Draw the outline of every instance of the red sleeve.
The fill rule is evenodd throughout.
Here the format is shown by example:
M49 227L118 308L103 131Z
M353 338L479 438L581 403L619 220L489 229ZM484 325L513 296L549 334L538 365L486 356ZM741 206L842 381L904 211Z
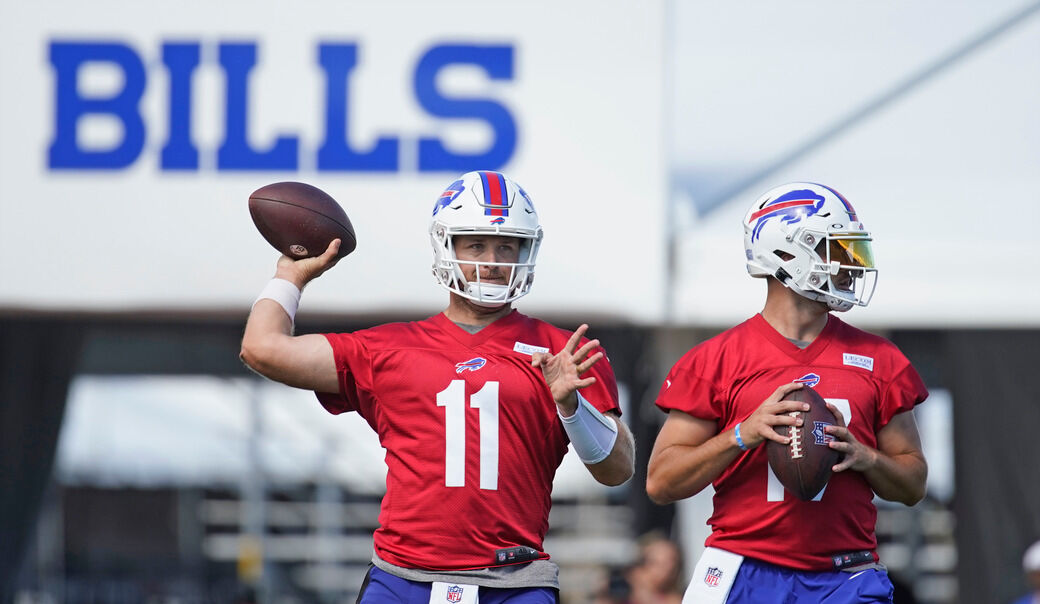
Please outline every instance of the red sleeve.
M359 410L366 392L370 392L372 383L371 358L363 340L358 334L346 333L348 334L323 334L329 342L333 350L340 392L335 394L316 392L318 400L329 413L336 414Z
M604 357L589 370L596 379L596 383L581 390L582 397L591 403L601 414L612 410L620 416L621 412L618 401L619 397L615 375L604 350L600 347L599 351L604 353Z
M719 421L723 415L724 401L714 382L703 375L701 359L705 356L698 348L694 348L671 369L657 397L656 404L661 410L667 412L673 409L681 411L698 418L713 421Z
M878 410L878 428L885 426L896 414L911 410L918 404L924 401L928 395L927 389L918 373L905 357L900 356L903 366L889 383L883 387L882 396Z

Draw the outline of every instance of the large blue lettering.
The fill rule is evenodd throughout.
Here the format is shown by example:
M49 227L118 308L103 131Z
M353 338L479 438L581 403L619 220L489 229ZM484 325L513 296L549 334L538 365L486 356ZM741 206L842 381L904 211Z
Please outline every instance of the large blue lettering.
M225 138L218 151L217 165L219 170L296 170L298 165L298 142L296 137L280 136L268 151L258 151L250 146L247 135L248 115L248 76L256 62L256 44L223 43L219 47L219 60L226 74L226 131Z
M321 44L319 51L319 61L326 74L326 101L325 140L318 151L317 166L319 171L396 171L398 167L398 139L394 137L380 137L373 148L367 153L359 152L349 146L349 76L357 62L357 45Z
M488 150L475 153L460 153L449 151L439 139L425 136L419 140L419 171L448 171L461 172L477 169L497 170L508 162L516 147L516 125L510 112L498 102L486 99L463 99L446 97L436 89L435 79L441 69L458 64L473 65L482 68L490 79L511 79L513 75L513 48L509 46L442 45L433 47L424 54L415 71L414 84L416 98L424 109L433 116L458 119L478 119L487 122L495 133L494 141Z
M145 125L139 111L139 103L143 93L146 79L143 63L134 51L124 44L88 42L51 42L49 50L50 61L56 72L56 113L54 137L48 152L48 164L51 169L118 169L131 165L141 153L145 138ZM82 97L78 89L80 67L91 62L108 63L118 68L124 76L123 88L109 97ZM123 139L110 149L84 149L77 136L77 127L80 119L89 115L109 115L119 120L123 128Z
M192 75L200 60L200 43L167 43L162 46L162 57L169 74L169 109L168 138L161 151L161 168L165 170L198 170L198 151L191 139Z
M500 169L511 160L517 146L517 127L513 115L501 101L489 98L452 96L436 87L437 75L454 66L477 66L490 80L508 80L514 78L513 46L444 44L431 46L419 58L413 74L414 99L428 115L449 120L475 120L488 124L493 137L486 149L450 149L441 139L429 135L416 139L395 134L381 133L372 144L351 143L351 77L358 64L359 47L351 43L323 43L318 46L318 60L325 78L324 138L314 157L316 169L326 172L395 172L401 170L402 145L409 144L408 155L416 158L419 171L463 172L478 169ZM144 150L147 132L140 106L147 83L146 61L132 47L118 41L52 40L48 55L55 73L54 134L47 152L50 169L109 170L126 168L136 162ZM214 154L218 171L254 170L291 171L300 169L299 136L292 134L279 135L265 148L254 147L249 136L249 78L257 62L257 44L249 42L222 43L217 47L219 64L225 76L224 138L217 149L200 150L193 139L193 106L198 105L192 81L202 61L202 42L195 40L168 41L161 45L161 63L168 77L166 139L160 146L157 161L162 171L199 171L201 153ZM121 138L109 144L80 140L83 119L109 118L122 127ZM84 66L99 65L117 70L123 77L121 89L94 93L84 85Z

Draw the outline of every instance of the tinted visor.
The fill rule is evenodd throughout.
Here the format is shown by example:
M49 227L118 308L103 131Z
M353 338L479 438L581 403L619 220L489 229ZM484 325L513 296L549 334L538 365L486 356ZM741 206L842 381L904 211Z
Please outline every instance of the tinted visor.
M875 269L874 259L870 240L861 239L850 239L828 238L828 261L838 261L841 265Z

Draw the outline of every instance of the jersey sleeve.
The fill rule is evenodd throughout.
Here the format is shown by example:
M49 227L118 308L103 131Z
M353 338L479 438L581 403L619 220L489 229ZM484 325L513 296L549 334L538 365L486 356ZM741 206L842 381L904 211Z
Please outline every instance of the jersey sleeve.
M604 350L601 347L600 351L604 352L604 357L589 370L596 378L596 383L580 391L583 397L591 403L601 413L612 411L621 416L618 389L615 375Z
M336 414L359 410L366 392L370 392L372 383L372 369L371 356L363 338L358 334L331 334L324 334L332 347L339 386L339 393L315 393L320 403L329 413Z
M724 400L712 379L704 375L703 364L704 353L702 349L695 348L674 365L665 380L657 397L656 404L662 411L678 410L700 419L716 421L722 419Z
M911 410L918 404L924 401L928 395L927 389L917 371L903 355L897 352L898 361L897 371L891 381L884 385L877 418L879 428L885 426L896 414Z

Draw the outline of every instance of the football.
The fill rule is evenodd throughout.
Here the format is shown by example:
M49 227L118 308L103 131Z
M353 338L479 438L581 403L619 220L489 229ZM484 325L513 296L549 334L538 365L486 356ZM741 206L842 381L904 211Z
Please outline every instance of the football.
M832 473L832 466L839 462L840 453L827 445L834 437L824 432L824 426L836 425L836 419L821 396L809 386L788 393L784 400L793 400L809 403L810 409L806 412L791 412L791 415L800 415L803 420L802 426L776 426L778 434L792 438L790 444L786 445L770 440L766 444L769 465L783 486L800 500L811 501L826 485Z
M248 205L253 222L263 237L276 249L290 258L299 259L321 255L335 238L342 239L337 258L342 258L356 249L356 237L352 224L341 206L329 195L317 187L299 182L278 182L259 188L249 196Z

